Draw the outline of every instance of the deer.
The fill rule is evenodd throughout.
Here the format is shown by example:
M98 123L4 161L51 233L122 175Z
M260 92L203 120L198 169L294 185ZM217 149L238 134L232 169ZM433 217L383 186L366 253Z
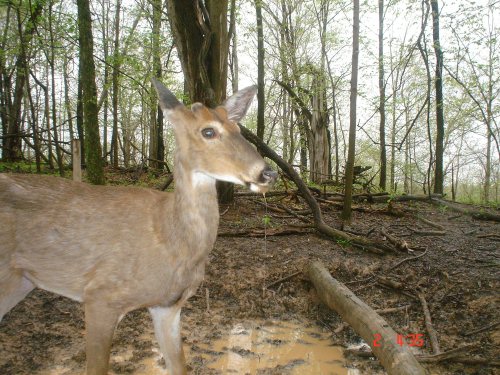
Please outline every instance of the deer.
M108 372L112 339L116 326L125 314L138 308L147 308L152 318L156 338L169 375L187 374L181 334L181 308L195 292L203 279L208 256L216 240L219 221L216 179L243 185L255 192L265 194L276 180L277 174L264 160L253 146L241 135L238 123L245 115L256 92L256 86L250 86L235 93L222 104L213 109L197 102L186 108L160 81L152 79L161 109L172 126L176 145L174 160L175 187L173 193L137 187L97 186L53 176L1 173L0 181L0 319L36 287L67 297L84 304L86 365L86 375L102 375Z

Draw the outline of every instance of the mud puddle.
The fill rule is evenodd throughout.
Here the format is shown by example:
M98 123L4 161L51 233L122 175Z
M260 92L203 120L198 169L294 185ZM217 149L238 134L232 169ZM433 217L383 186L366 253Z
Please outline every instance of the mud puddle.
M342 347L332 346L328 333L322 332L316 327L308 327L296 322L248 322L235 324L226 335L214 340L209 344L197 344L185 349L187 357L197 357L205 363L205 368L210 369L222 374L256 374L263 370L273 370L283 374L320 375L359 375L358 370L344 368L345 362ZM141 374L156 375L165 373L159 364L160 355L154 348L155 356L143 361Z

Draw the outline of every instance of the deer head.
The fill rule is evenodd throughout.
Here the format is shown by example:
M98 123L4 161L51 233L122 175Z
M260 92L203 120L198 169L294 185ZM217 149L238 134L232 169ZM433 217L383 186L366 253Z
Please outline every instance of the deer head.
M231 182L249 187L252 191L265 193L276 179L277 173L269 167L255 149L240 133L238 123L246 113L256 92L256 86L251 86L239 91L226 100L224 104L214 109L209 108L200 103L194 103L190 109L183 105L165 86L153 78L153 83L158 93L160 105L165 115L173 127L177 145L176 160L176 165L184 171L191 171L191 176L193 183L223 181Z

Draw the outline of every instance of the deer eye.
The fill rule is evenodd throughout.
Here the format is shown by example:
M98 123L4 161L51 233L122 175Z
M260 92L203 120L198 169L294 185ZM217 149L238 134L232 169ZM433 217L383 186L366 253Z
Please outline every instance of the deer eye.
M216 133L215 129L211 128L206 128L201 131L201 132L204 138L208 139L212 139L216 137Z

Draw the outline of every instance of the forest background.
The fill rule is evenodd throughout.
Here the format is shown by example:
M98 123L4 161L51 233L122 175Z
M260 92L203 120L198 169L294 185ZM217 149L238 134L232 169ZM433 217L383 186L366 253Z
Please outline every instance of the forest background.
M194 11L189 19L174 5L180 1L144 0L79 0L75 2L52 0L0 0L0 137L2 169L18 168L55 171L63 176L71 160L71 139L85 139L81 163L88 166L141 167L170 171L173 163L174 136L164 123L150 79L157 76L186 103L201 100L210 105L220 102L226 95L250 84L259 83L258 103L253 106L245 124L313 184L327 184L341 188L348 154L353 8L352 2L343 0L193 1ZM359 188L409 194L443 192L454 200L499 204L500 136L498 99L500 92L500 54L499 1L378 0L360 3L360 39L355 164L364 174L358 178ZM214 76L207 76L214 89L200 99L183 62L183 47L177 44L179 28L174 32L175 24L184 24L187 32L197 31L206 40L196 52L201 67L214 57L213 47L227 52L227 67L218 67L221 88L214 87ZM84 103L92 103L95 117L84 115ZM92 76L86 68L91 61L95 68ZM103 178L89 176L93 182L102 183ZM85 92L95 93L94 99L85 97ZM85 9L91 12L86 25Z

